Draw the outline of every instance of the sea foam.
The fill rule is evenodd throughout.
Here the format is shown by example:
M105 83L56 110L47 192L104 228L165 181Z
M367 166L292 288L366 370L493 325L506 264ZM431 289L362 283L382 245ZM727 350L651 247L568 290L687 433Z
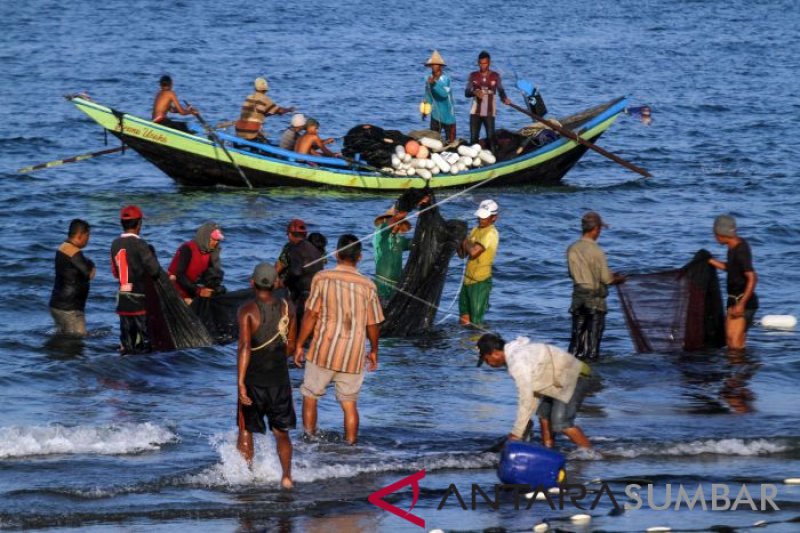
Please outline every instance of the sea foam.
M70 454L123 455L158 450L165 444L177 442L179 438L172 430L152 423L147 423L97 426L81 426L67 427L60 425L38 426L15 426L0 428L0 459L45 455Z

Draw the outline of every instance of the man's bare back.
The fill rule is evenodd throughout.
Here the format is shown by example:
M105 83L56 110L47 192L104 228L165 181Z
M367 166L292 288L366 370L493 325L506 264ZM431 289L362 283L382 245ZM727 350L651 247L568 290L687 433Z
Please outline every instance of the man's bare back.
M194 108L190 106L186 108L182 107L175 92L173 91L171 79L166 76L162 78L160 83L161 87L160 91L155 96L152 113L152 121L159 122L167 118L168 113L178 113L182 115L194 114L196 112Z

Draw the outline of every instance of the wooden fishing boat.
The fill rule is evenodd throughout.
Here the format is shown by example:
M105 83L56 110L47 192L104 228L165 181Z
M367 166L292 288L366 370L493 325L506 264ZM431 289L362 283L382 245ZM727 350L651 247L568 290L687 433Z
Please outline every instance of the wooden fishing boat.
M247 185L231 161L232 157L254 187L296 186L329 187L381 191L399 191L428 185L433 188L462 188L485 183L494 186L527 185L556 185L587 150L585 146L563 137L516 158L477 168L454 175L438 174L428 181L418 176L397 177L365 168L353 162L335 158L308 156L280 149L276 146L250 142L220 131L210 139L199 125L190 125L194 132L184 132L98 104L85 97L74 96L69 99L83 112L181 185L202 187L219 186L242 187ZM578 133L583 139L594 141L610 127L627 106L627 99L623 97L560 119L562 126ZM219 146L218 140L224 142L228 153Z

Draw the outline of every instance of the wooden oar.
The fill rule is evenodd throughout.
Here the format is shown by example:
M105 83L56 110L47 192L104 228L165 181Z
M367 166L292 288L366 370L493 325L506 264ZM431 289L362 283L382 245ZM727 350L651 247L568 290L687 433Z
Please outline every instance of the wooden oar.
M574 132L542 117L510 101L510 106L533 119L548 126L562 135L591 149L629 169L645 177L653 177L650 173L644 169L633 164L579 136Z
M243 180L247 184L248 188L253 189L253 187L243 171L235 161L230 153L224 145L223 141L216 134L213 127L208 124L202 117L199 112L195 111L195 115L211 139L220 146ZM192 107L188 101L184 100L185 105L190 108Z
M25 167L18 170L19 173L28 173L43 169L51 168L65 164L77 162L109 154L124 151L125 145L117 147L83 154L50 162Z

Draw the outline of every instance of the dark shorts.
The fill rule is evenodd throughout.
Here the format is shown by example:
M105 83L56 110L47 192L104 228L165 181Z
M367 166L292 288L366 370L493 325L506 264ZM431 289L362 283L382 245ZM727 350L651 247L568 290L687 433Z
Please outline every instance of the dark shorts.
M543 397L537 412L538 417L549 420L551 425L551 431L556 432L560 432L564 430L575 426L575 420L577 413L580 408L587 393L589 392L592 378L581 376L578 380L573 394L569 402L565 403L555 399L547 397Z
M247 394L253 403L249 406L238 404L237 422L239 429L255 433L266 433L267 427L264 422L264 417L267 418L269 430L275 429L283 431L287 431L296 427L296 417L293 402L291 385L272 387L263 387L247 384Z

